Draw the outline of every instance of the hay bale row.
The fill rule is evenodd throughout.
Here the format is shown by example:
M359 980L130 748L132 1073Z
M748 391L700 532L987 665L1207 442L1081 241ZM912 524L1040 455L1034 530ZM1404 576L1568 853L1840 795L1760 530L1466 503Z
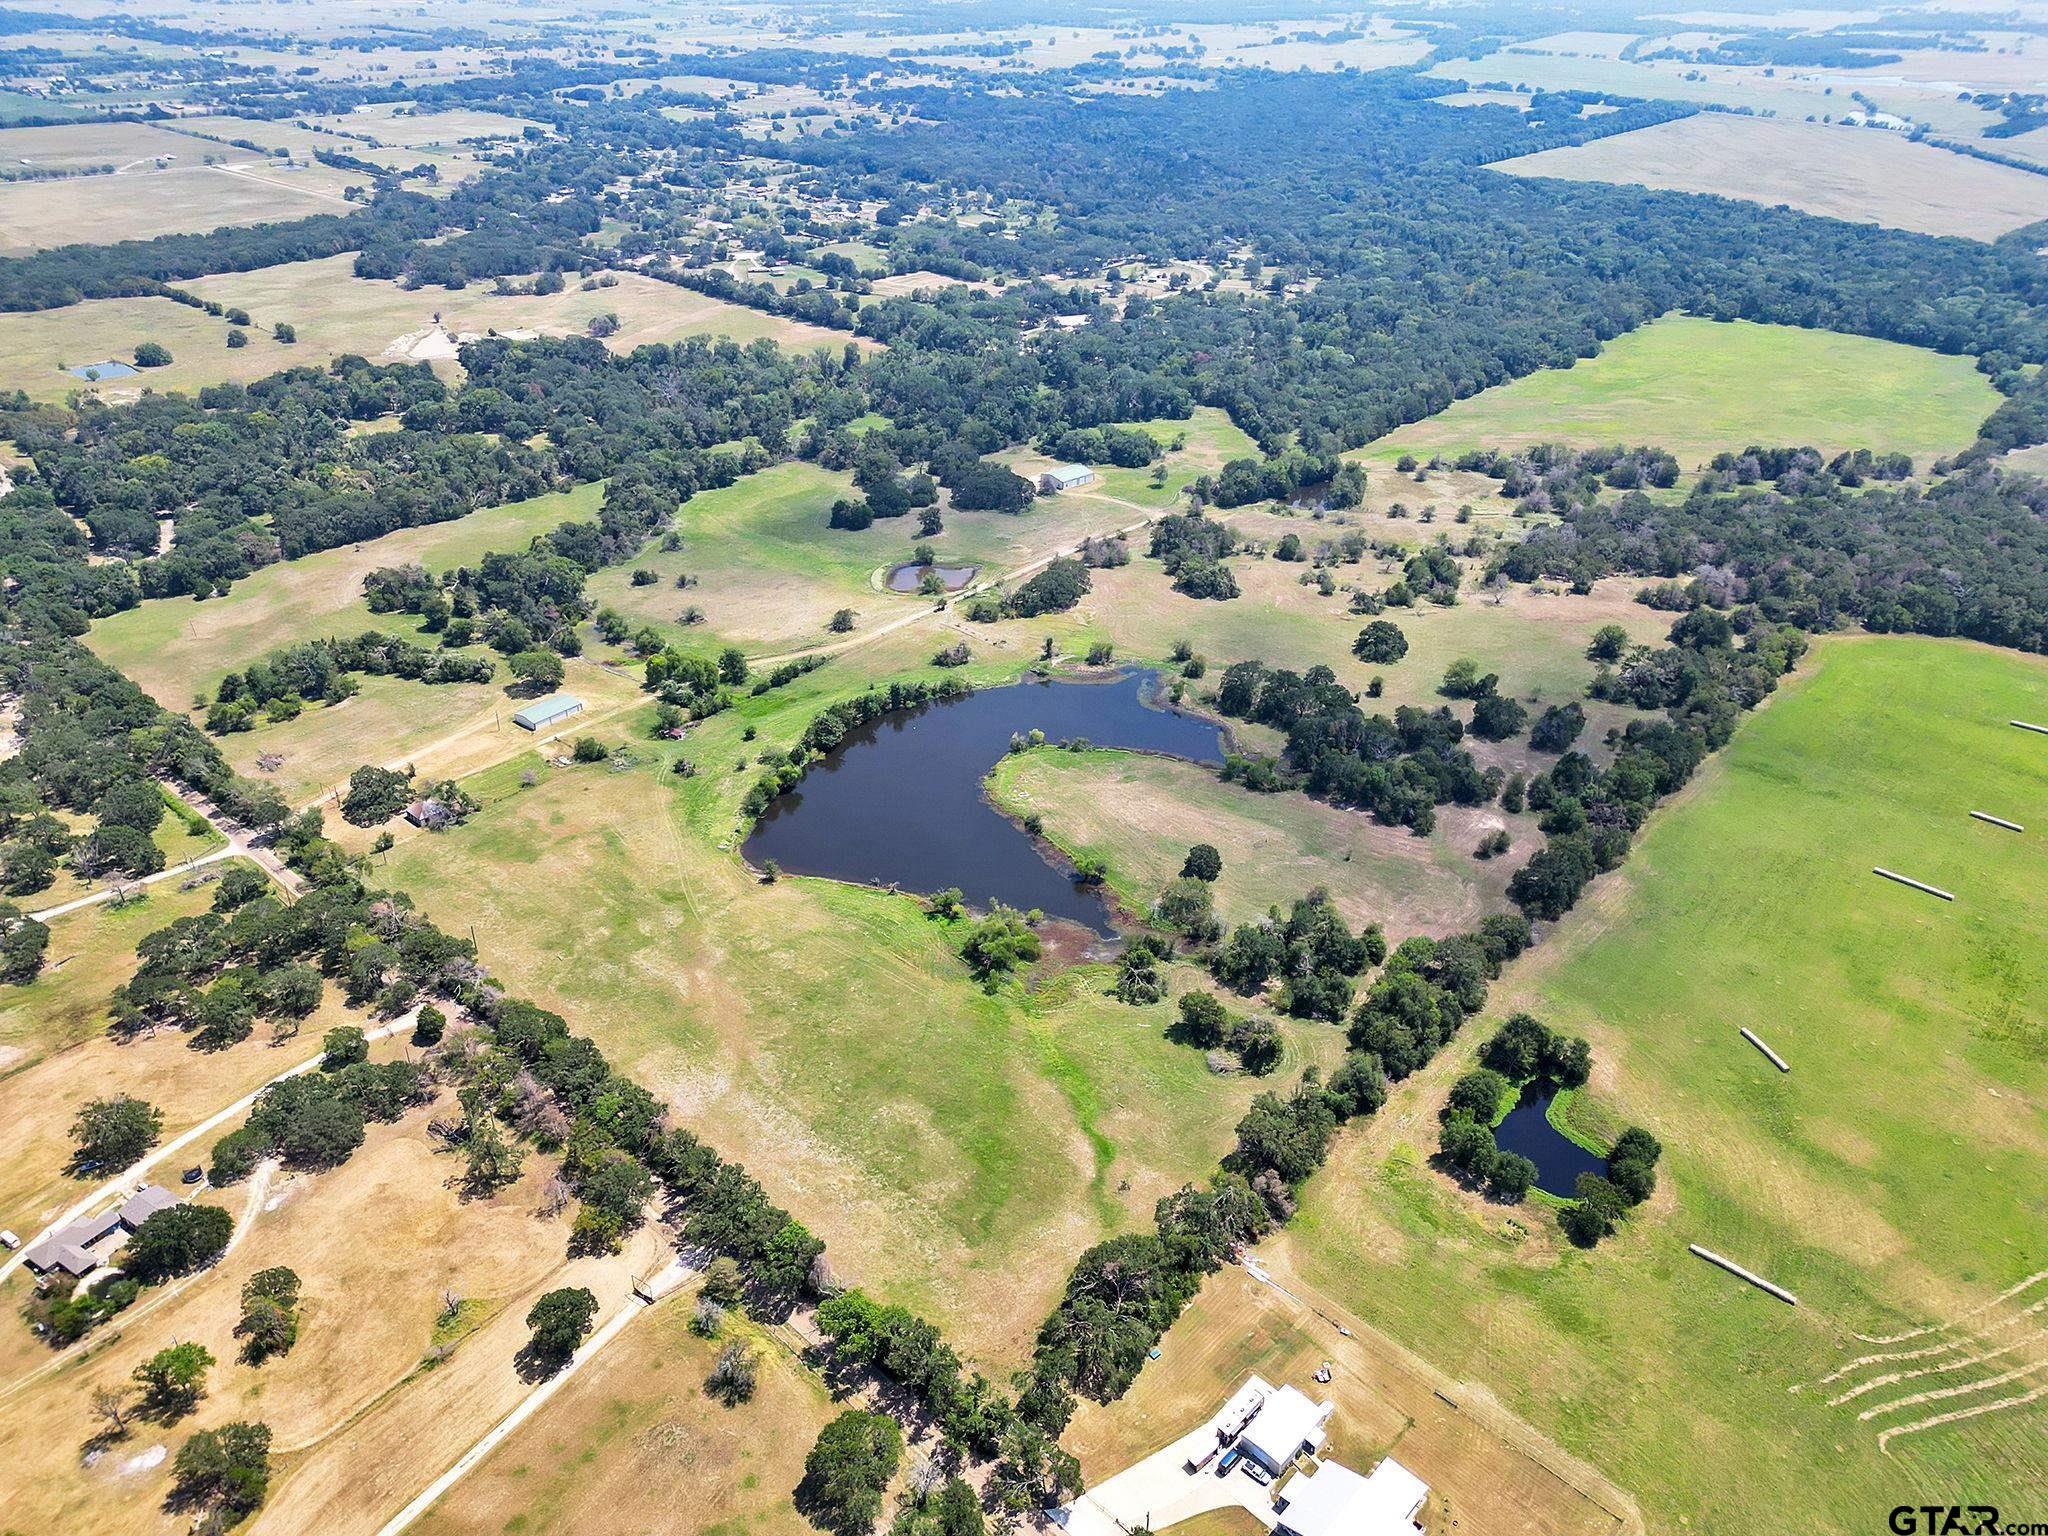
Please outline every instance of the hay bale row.
M1744 1280L1758 1288L1790 1305L1798 1305L1796 1296L1728 1259L1697 1244L1689 1244L1689 1251L1698 1257Z
M1872 872L1882 877L1946 901L1953 902L1956 898L1953 893L1911 878L1883 867L1874 867Z
M2019 824L1983 811L1973 810L1968 813L1971 818L2014 832L2024 832L2024 827Z
M1783 1073L1789 1073L1789 1065L1769 1046L1747 1027L1743 1027L1739 1030L1743 1037L1765 1056Z

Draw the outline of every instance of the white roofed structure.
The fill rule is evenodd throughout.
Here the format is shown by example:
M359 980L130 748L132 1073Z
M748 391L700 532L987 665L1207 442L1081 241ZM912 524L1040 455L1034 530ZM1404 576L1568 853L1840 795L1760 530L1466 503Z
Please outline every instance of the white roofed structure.
M1240 1435L1239 1444L1243 1451L1277 1476L1301 1451L1318 1449L1325 1438L1325 1428L1334 1410L1331 1404L1319 1404L1292 1386L1282 1386L1266 1397L1259 1413Z
M1311 1472L1300 1473L1286 1484L1277 1530L1285 1536L1418 1536L1420 1529L1416 1519L1428 1494L1428 1486L1394 1459L1386 1458L1366 1478L1335 1462L1322 1462Z

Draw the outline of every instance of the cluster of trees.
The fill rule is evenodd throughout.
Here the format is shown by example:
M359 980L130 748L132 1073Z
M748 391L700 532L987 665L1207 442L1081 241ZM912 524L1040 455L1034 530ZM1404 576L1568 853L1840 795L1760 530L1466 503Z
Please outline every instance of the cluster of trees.
M1237 548L1236 531L1227 524L1204 518L1198 509L1187 514L1171 514L1154 522L1148 554L1159 561L1173 581L1174 589L1190 597L1226 600L1240 595L1234 573L1222 561Z
M1246 660L1227 668L1217 695L1217 708L1227 716L1255 721L1287 733L1285 763L1292 777L1286 780L1255 763L1231 764L1231 774L1264 789L1290 782L1314 794L1368 810L1384 824L1408 826L1421 836L1434 829L1436 806L1446 803L1482 805L1498 794L1503 777L1498 770L1481 771L1461 745L1466 726L1448 710L1400 706L1392 717L1365 713L1328 667L1317 665L1303 674Z
M1238 925L1210 958L1210 969L1221 983L1241 993L1255 994L1277 979L1281 985L1281 1007L1292 1016L1333 1021L1341 1019L1352 998L1352 978L1380 963L1387 955L1387 940L1377 923L1356 934L1350 933L1330 894L1319 887L1295 902L1284 918L1276 906L1263 920Z
M1058 459L1092 465L1106 464L1129 468L1141 468L1158 460L1164 451L1158 441L1142 428L1108 425L1104 426L1069 428L1043 438L1040 444L1042 451Z
M1697 609L1674 624L1668 647L1633 647L1612 670L1603 665L1592 687L1595 696L1625 701L1642 710L1664 710L1664 720L1632 719L1618 736L1615 759L1599 771L1585 755L1568 749L1551 769L1528 782L1527 805L1541 814L1546 843L1510 880L1509 895L1531 919L1553 920L1569 910L1597 874L1617 867L1655 804L1683 785L1708 754L1726 743L1741 712L1763 701L1808 648L1804 634L1788 626L1772 626L1753 613L1739 618L1747 632L1738 636L1736 621L1709 609Z
M1583 584L1615 572L1685 583L1688 602L1751 606L1764 622L1822 633L1858 620L1871 630L1962 637L2035 653L2048 648L2048 481L1987 466L1953 475L1927 488L1880 483L1852 489L1825 469L1792 473L1774 483L1727 486L1715 475L1675 506L1628 494L1567 513L1559 526L1537 529L1496 556L1495 567L1516 581L1547 579Z
M263 1158L273 1156L298 1169L329 1169L345 1162L362 1146L369 1121L391 1122L434 1096L433 1075L418 1063L402 1060L379 1064L358 1060L276 1083L263 1091L244 1126L218 1140L210 1155L209 1176L216 1185L226 1185L248 1175Z
M1071 610L1093 587L1087 565L1079 559L1063 557L1052 561L1016 588L990 617L1027 618ZM970 605L969 618L981 618L977 605Z
M1628 1211L1648 1198L1655 1188L1655 1166L1661 1156L1662 1146L1654 1136L1639 1127L1630 1127L1619 1136L1608 1154L1608 1175L1582 1174L1575 1183L1574 1200L1560 1214L1560 1226L1577 1246L1592 1247L1611 1233Z
M1492 914L1474 932L1438 940L1416 935L1395 948L1350 1019L1347 1036L1353 1048L1374 1054L1391 1080L1401 1080L1424 1066L1484 1004L1490 982L1532 941L1529 923L1517 914Z
M1345 466L1333 455L1291 449L1264 460L1245 458L1228 461L1217 475L1199 477L1190 488L1197 499L1226 509L1263 501L1288 499L1303 488L1335 483ZM1349 495L1354 487L1362 488L1362 473L1345 477L1345 488L1339 495Z
M352 638L332 637L282 648L222 678L204 724L214 735L253 729L258 718L281 720L294 718L307 703L336 703L358 692L355 675L394 676L430 684L489 682L496 671L490 658L429 650L398 637L367 630Z

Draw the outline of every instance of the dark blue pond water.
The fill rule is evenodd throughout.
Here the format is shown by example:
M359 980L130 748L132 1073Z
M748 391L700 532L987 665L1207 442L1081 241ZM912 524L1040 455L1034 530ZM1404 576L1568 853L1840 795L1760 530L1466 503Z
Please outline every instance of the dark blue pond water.
M1580 1146L1557 1130L1547 1119L1547 1108L1557 1089L1553 1083L1541 1080L1526 1085L1517 1103L1495 1130L1495 1142L1501 1149L1517 1153L1531 1160L1537 1168L1537 1186L1546 1192L1563 1197L1572 1197L1580 1173L1607 1174L1608 1160Z
M773 802L744 846L755 865L772 858L786 871L928 893L957 886L974 907L985 909L994 901L1082 924L1100 935L1113 931L1099 894L1046 863L1031 839L984 799L983 781L1016 734L1040 729L1050 743L1081 737L1098 746L1150 751L1212 764L1222 762L1222 732L1211 722L1144 702L1151 674L1134 673L1106 683L1027 681L883 717L856 731L813 767L797 789Z

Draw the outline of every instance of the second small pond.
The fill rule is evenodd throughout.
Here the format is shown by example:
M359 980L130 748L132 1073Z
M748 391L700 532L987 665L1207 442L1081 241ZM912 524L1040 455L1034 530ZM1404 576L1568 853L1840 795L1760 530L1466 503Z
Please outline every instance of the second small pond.
M1517 1103L1495 1129L1496 1145L1502 1150L1516 1153L1531 1160L1537 1170L1537 1187L1553 1195L1569 1198L1575 1194L1576 1181L1583 1172L1606 1176L1608 1160L1573 1141L1551 1123L1546 1112L1557 1091L1556 1085L1544 1079L1526 1084Z

